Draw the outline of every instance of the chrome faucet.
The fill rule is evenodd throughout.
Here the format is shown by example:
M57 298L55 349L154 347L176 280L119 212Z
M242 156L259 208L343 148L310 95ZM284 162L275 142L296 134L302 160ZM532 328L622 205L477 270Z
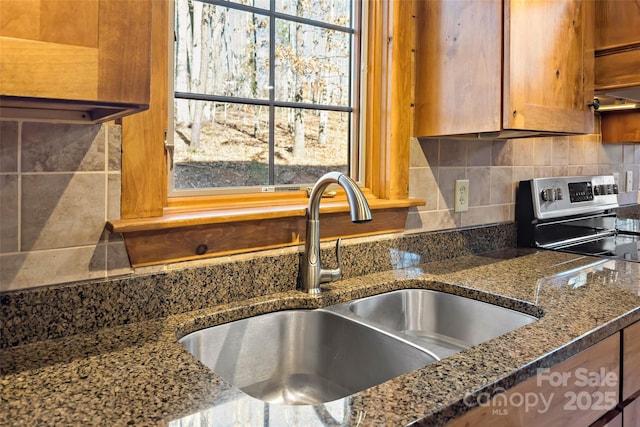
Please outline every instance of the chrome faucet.
M305 248L302 264L302 290L312 294L321 293L320 284L334 281L340 278L342 274L340 239L336 242L336 256L338 265L338 269L321 269L320 252L319 207L323 192L331 183L337 183L344 189L349 203L351 220L353 223L367 222L372 219L371 211L364 195L356 183L349 177L339 172L329 172L322 176L315 184L311 192L307 212Z

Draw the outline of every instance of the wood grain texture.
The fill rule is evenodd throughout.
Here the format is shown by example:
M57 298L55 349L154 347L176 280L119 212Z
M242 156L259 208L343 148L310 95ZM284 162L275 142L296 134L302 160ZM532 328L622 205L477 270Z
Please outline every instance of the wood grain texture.
M14 96L27 96L44 98L96 100L98 93L98 60L99 54L97 48L91 48L0 36L0 94Z
M636 49L607 55L595 57L595 90L612 89L640 85L640 49Z
M640 0L599 0L595 2L595 26L596 30L595 49L600 50L619 48L631 44L640 42Z
M502 55L502 3L498 1L484 2L465 0L461 1L418 1L416 13L417 23L415 109L415 136L432 136L482 132L493 132L501 130L501 98L502 94L501 79Z
M503 124L504 129L518 129L541 130L553 132L592 133L594 128L593 113L587 104L593 100L593 87L588 69L593 67L593 21L592 8L583 0L561 1L511 0L505 3L504 95Z
M603 143L622 143L629 142L640 143L640 110L634 110L632 111L622 111L606 113L601 113L601 130Z
M628 399L640 390L640 322L637 322L623 330L623 343L624 343L622 364L623 366L623 375L622 400Z
M149 105L151 0L1 0L0 5L0 90L3 117L74 121L104 121L146 109Z
M369 22L367 64L366 110L364 115L366 134L362 140L366 148L366 185L375 196L382 198L399 199L408 197L409 140L412 135L414 54L415 38L414 0L397 2L385 0L369 2Z
M151 4L151 25L152 50L150 94L150 107L148 111L123 118L122 123L122 173L121 218L141 218L155 216L162 216L167 197L167 179L166 160L164 148L164 133L167 128L168 88L168 6L167 0L154 0ZM127 86L122 86L119 90L124 90Z
M615 334L551 368L550 373L566 373L570 375L566 382L566 386L551 387L549 381L543 380L539 385L537 376L525 381L508 390L502 395L495 396L486 406L480 406L449 423L446 427L538 427L561 426L588 426L617 405L619 393L620 334ZM586 393L590 394L595 392L602 393L613 393L616 402L601 403L600 407L604 409L578 410L564 409L570 400L565 393ZM601 373L601 369L616 376L615 384L599 386L593 385L583 385L576 376L577 368L586 369L585 373ZM517 399L510 400L510 396L519 395L524 398L533 394L552 400L547 411L537 411L541 406L526 409L524 404L514 405ZM502 408L501 412L493 411ZM498 401L504 404L499 406Z
M636 398L625 406L623 411L622 424L623 427L638 427L640 424L640 398Z
M203 225L161 230L135 232L127 233L125 241L130 260L134 267L148 265L205 258L296 245L303 243L306 220L304 216L293 218L258 219L250 221ZM406 221L407 209L390 209L374 213L374 221L362 224L353 224L347 212L321 214L321 238L325 240L340 237L350 237L402 231ZM200 253L206 247L205 253Z
M150 98L151 58L152 52L151 47L152 13L157 13L161 10L156 4L152 10L151 0L101 0L100 5L99 48L99 99L136 104L148 104ZM152 2L163 4L163 0ZM164 95L165 99L167 95L166 89ZM164 87L168 86L165 81Z

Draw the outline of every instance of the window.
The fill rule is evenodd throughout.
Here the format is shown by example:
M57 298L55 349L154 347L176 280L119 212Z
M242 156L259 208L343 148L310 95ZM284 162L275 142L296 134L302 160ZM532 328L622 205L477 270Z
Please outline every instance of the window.
M306 206L308 201L305 191L283 191L193 196L167 195L168 157L163 142L173 97L168 96L169 40L173 40L169 0L153 0L152 5L152 40L151 99L148 111L122 118L122 174L121 219L108 221L108 230L123 234L132 266L139 266L251 251L299 244L304 235ZM359 173L364 192L374 213L374 220L366 224L352 224L349 219L347 202L339 190L335 199L322 201L321 214L325 219L321 231L324 239L404 230L408 207L424 204L422 200L408 198L409 140L412 133L413 103L414 1L361 0L368 5L363 10L363 21L367 22L366 61L361 98L367 100L359 107L353 105L352 115L361 114L360 161L366 165ZM264 9L265 0L255 5ZM354 168L353 157L348 167ZM244 7L238 3L236 9L240 10Z
M168 180L171 195L188 194L191 189L224 189L228 192L263 192L297 190L314 182L326 172L337 170L358 178L358 127L357 100L359 96L360 42L360 0L175 0L175 24L173 130L174 157Z

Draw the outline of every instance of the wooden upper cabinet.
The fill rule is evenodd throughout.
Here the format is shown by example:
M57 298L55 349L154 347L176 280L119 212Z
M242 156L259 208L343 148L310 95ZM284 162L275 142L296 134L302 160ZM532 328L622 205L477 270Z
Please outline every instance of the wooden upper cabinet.
M417 1L416 91L415 136L437 136L507 138L551 134L577 134L592 133L594 129L594 115L589 104L593 99L593 6L591 1L569 0L560 2L555 0L496 0L484 1L462 0Z
M95 122L104 121L147 109L150 97L151 51L151 0L0 0L0 117L48 119Z
M605 94L625 98L628 91L623 90L618 92L616 89L640 86L640 0L600 0L595 3L595 20L596 24L595 49L595 89ZM637 100L640 90L637 88L633 99Z

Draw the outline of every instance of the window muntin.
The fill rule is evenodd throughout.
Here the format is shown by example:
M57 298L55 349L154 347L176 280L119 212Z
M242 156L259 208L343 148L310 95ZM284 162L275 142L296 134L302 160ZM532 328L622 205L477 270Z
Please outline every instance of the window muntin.
M328 170L339 170L355 176L359 163L356 140L358 119L355 99L359 96L358 84L357 31L352 24L357 5L350 0L286 0L264 1L175 0L175 20L176 24L174 122L173 141L175 152L169 178L171 195L190 194L189 189L198 189L198 195L204 194L203 189L226 192L263 191L298 188L311 184ZM186 41L201 48L187 54ZM207 78L195 79L196 69ZM191 13L184 13L189 4L194 5ZM211 41L204 40L203 35L212 37ZM196 23L205 22L204 30ZM201 57L208 58L206 64L201 62ZM314 21L323 16L327 21ZM302 18L286 13L298 13Z

